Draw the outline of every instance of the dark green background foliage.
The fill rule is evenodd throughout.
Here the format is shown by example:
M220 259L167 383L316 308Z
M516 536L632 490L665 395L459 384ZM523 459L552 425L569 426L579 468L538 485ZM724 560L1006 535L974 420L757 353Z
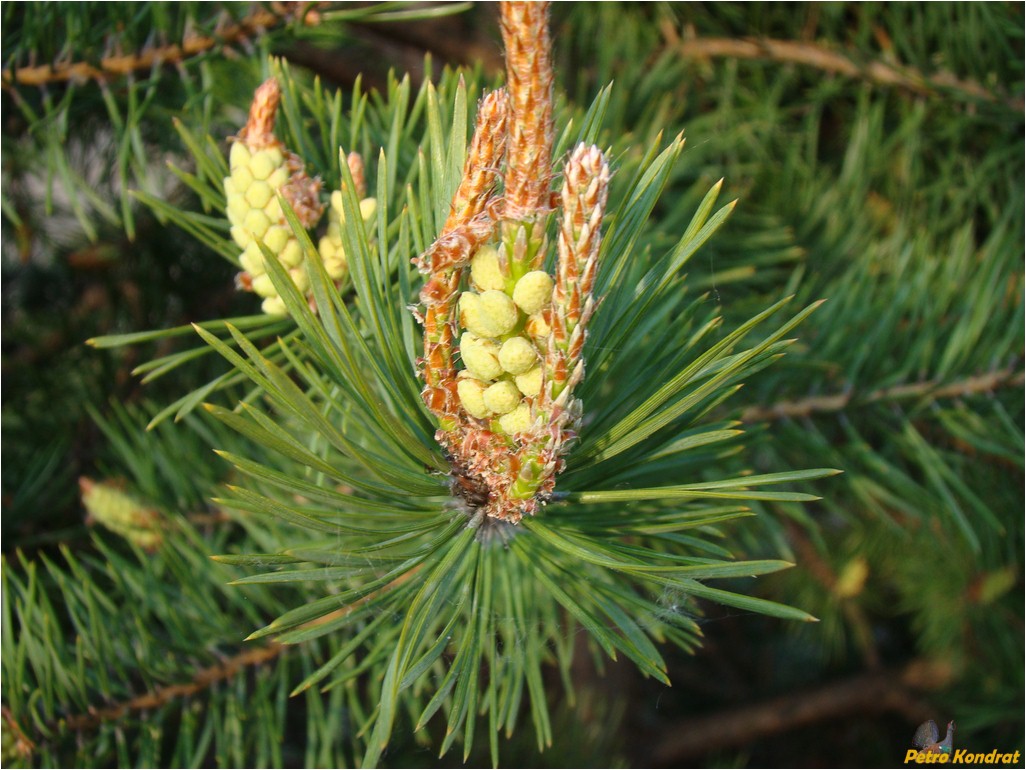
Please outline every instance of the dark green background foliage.
M796 331L798 342L715 410L717 419L743 421L744 441L715 457L719 477L825 466L845 473L807 487L824 498L812 504L754 502L756 516L724 528L726 546L737 558L793 560L797 567L769 577L718 585L802 608L822 621L805 625L712 605L697 606L705 644L691 655L665 648L671 690L629 664L592 657L583 636L572 669L574 708L549 670L554 744L539 756L532 731L522 728L503 746L503 764L519 766L801 765L895 765L921 720L957 721L957 748L1023 750L1023 20L1021 7L1008 4L603 4L556 4L553 21L561 116L580 115L612 80L600 143L613 149L614 168L682 130L688 140L638 249L659 253L675 244L708 188L724 177L723 200L741 199L731 219L687 264L687 296L723 313L728 330L790 293L794 309L827 299ZM173 117L194 136L226 137L237 129L270 53L284 55L304 84L315 73L350 97L359 61L370 62L359 89L396 90L382 67L439 75L439 62L464 66L472 96L500 77L494 6L406 22L403 7L344 7L315 27L282 22L189 59L97 83L9 86L6 72L46 61L87 61L180 40L183 30L221 31L247 16L248 5L3 4L3 761L28 765L341 765L353 762L352 728L365 720L364 682L287 697L335 648L328 637L280 650L212 677L203 672L255 647L241 640L281 612L320 594L309 584L227 586L240 570L210 561L210 553L276 551L286 528L221 509L209 500L231 472L210 453L212 447L253 457L254 449L200 412L141 433L155 413L225 370L208 354L144 385L130 372L145 361L196 347L186 336L104 351L84 347L85 339L256 312L256 299L234 292L232 265L128 192L208 216L210 202L165 164L193 170ZM78 477L120 478L166 522L165 545L150 554L85 521L75 482ZM457 765L459 752L436 761L443 728L413 736L398 728L384 763L393 766ZM393 102L374 96L362 151L386 145ZM399 146L403 169L411 167L421 126L414 119ZM751 39L788 41L806 57L800 63L771 46L737 47ZM187 684L185 694L148 705L131 699ZM624 342L644 357L651 328ZM468 764L490 763L483 733ZM661 602L673 614L686 598L666 595ZM839 55L852 70L833 71Z

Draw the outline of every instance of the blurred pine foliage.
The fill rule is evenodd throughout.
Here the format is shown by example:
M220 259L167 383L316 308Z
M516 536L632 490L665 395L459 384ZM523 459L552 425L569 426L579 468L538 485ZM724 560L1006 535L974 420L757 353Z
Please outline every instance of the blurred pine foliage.
M723 200L741 199L729 222L687 263L685 289L693 301L719 306L729 330L791 293L794 308L828 300L799 327L787 355L757 373L715 415L743 422L746 449L717 457L717 477L823 466L846 472L815 487L818 503L752 502L757 517L725 530L723 545L739 558L793 560L794 569L755 581L736 580L733 589L804 609L822 622L798 624L706 604L695 618L705 639L692 656L663 650L673 689L592 656L582 640L570 670L548 672L554 746L542 755L524 728L503 747L503 763L520 766L785 765L896 765L921 720L957 721L956 747L1023 749L1023 9L1009 4L600 4L555 5L557 91L563 116L581 121L603 87L614 81L596 138L624 168L637 168L662 129L688 139L636 251L647 256L672 248L710 187L723 178ZM84 339L253 313L253 298L233 292L231 265L128 192L207 218L214 201L166 164L193 172L186 138L235 132L272 52L291 58L296 82L311 88L316 73L343 86L347 111L369 87L352 81L343 44L385 52L401 72L428 52L467 69L470 100L497 80L494 8L484 3L457 17L396 4L303 8L287 5L6 3L3 8L3 758L13 765L344 766L361 752L354 730L366 721L365 682L287 697L340 646L328 636L290 647L241 639L286 609L320 594L306 583L225 585L241 573L207 558L216 553L274 553L287 538L285 526L225 511L209 500L229 469L211 460L210 446L267 463L255 448L198 411L140 432L166 405L224 372L223 365L170 337L101 354L82 347ZM155 510L164 545L153 553L85 520L75 484L77 476L117 479ZM402 168L413 168L425 114L402 114L401 81L376 84L357 150L391 146ZM459 765L457 753L435 761L440 743L399 729L384 761L391 766ZM142 388L129 372L144 361L170 355L179 367ZM481 727L469 765L491 762ZM563 702L560 674L574 683L576 706ZM111 61L127 57L139 65L113 73ZM76 76L51 76L77 63L89 65ZM662 596L669 614L686 598ZM207 44L172 54L185 39ZM422 71L441 83L438 64Z

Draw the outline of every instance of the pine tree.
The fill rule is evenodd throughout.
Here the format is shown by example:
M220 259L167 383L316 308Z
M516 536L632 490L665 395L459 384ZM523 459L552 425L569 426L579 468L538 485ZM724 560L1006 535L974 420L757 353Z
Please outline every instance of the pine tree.
M4 760L26 765L406 765L424 748L469 763L539 763L580 751L579 764L678 762L764 738L751 761L798 752L774 733L820 723L808 756L898 762L920 720L955 718L967 746L1022 748L1022 152L1021 20L1007 6L807 6L797 15L780 7L556 7L550 59L541 6L503 6L505 78L479 68L340 91L268 54L272 47L353 35L354 25L434 13L419 7L66 6L5 5L4 137L4 268L18 290L5 296L4 327L34 348L53 322L29 290L37 274L48 296L70 284L64 265L114 265L100 301L78 306L96 348L38 366L63 409L33 407L27 384L4 393L3 696ZM80 509L69 447L81 447L86 402L102 456L79 464ZM862 732L824 724L892 711L884 738L853 744ZM655 718L662 727L644 746L609 745L608 724L635 731ZM795 689L791 722L765 718L777 693ZM712 682L701 638L730 653ZM632 684L604 694L600 670ZM109 376L134 367L144 390ZM59 323L64 335L84 336L73 318ZM97 180L98 157L115 172ZM644 705L658 688L660 712Z

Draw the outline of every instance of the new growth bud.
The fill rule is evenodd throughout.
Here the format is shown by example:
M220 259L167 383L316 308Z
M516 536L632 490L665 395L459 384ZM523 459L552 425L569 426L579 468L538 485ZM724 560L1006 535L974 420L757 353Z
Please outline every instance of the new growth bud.
M556 277L541 269L548 256L546 232L552 213L552 74L547 2L501 2L500 10L506 54L508 99L505 92L490 93L480 104L474 136L447 221L433 244L414 263L428 277L420 294L424 310L424 401L439 420L436 437L448 452L459 487L485 491L468 501L488 516L514 523L535 512L554 485L568 443L574 439L581 411L571 392L584 373L582 352L587 322L596 304L593 293L609 169L597 147L578 147L564 166ZM504 166L504 192L500 202L492 195L496 171ZM459 359L452 359L451 344L459 336Z
M116 484L109 482L95 482L82 476L79 480L82 503L88 514L87 523L98 523L144 549L153 550L160 545L163 538L158 513L122 490Z

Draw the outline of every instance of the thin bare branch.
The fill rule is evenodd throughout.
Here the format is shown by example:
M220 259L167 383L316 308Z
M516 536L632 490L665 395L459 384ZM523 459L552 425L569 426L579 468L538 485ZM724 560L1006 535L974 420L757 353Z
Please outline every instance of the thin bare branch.
M919 94L935 94L942 91L958 96L963 100L1002 103L1017 111L1024 110L1023 100L994 92L974 81L959 78L951 72L941 71L928 75L913 67L881 60L859 61L849 55L812 43L792 40L716 38L671 39L676 50L682 57L700 59L716 58L757 59L799 64L854 78L859 78L883 85L898 87Z
M855 392L825 396L813 396L793 401L784 401L768 407L751 407L742 414L743 421L748 423L805 417L815 413L828 413L842 411L853 404L860 405L882 401L893 401L927 397L935 399L953 398L991 392L997 389L1024 386L1024 372L1016 367L1010 367L998 371L976 376L942 385L934 380L899 385L874 391L863 397Z
M190 682L165 686L150 692L104 708L91 708L87 713L73 716L62 720L66 728L72 730L91 729L106 721L119 719L130 712L152 710L172 700L194 695L221 681L231 679L249 666L258 666L274 660L289 646L272 641L263 646L246 650L220 664L198 670ZM300 628L311 628L322 625L338 617L349 613L362 604L401 585L418 573L419 567L403 574L359 601L305 624Z
M22 67L12 70L6 67L2 73L3 88L8 89L15 85L40 86L50 83L69 82L104 81L125 76L132 72L148 70L159 64L174 64L207 51L218 45L230 45L268 29L298 19L306 24L315 25L319 19L316 13L306 12L310 4L302 3L276 4L274 11L262 8L245 17L238 22L220 29L216 35L190 35L180 43L150 47L138 52L101 58L98 66L88 62L66 62Z
M87 713L71 716L61 721L67 730L92 729L104 722L117 720L134 711L147 711L155 709L177 698L189 697L206 689L218 682L234 678L243 668L264 664L276 658L287 646L272 642L264 646L248 649L222 663L198 670L190 682L165 686L131 699L102 708L91 708Z
M660 766L670 766L684 759L722 749L746 745L764 737L810 725L837 720L861 714L896 713L908 721L910 738L916 725L932 716L928 707L917 695L915 691L939 689L949 683L952 673L945 666L917 660L900 670L860 675L813 690L779 697L750 706L690 719L676 727L670 726L660 732L666 736L654 749L654 760Z

